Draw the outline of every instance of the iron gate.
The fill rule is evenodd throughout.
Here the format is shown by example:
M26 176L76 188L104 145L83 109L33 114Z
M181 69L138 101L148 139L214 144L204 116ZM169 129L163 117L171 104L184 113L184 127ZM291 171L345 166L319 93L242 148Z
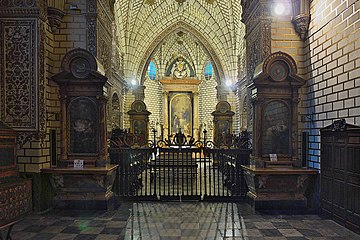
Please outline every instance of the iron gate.
M231 135L225 138L222 145L210 141L206 141L206 131L204 131L204 141L196 141L191 137L186 138L180 131L172 138L156 141L155 139L149 142L144 141L142 136L136 136L123 130L117 130L112 133L110 152L111 163L119 165L114 187L114 191L117 196L124 198L151 200L230 200L241 199L245 197L247 190L241 165L249 165L250 145L248 135L245 131L235 137Z

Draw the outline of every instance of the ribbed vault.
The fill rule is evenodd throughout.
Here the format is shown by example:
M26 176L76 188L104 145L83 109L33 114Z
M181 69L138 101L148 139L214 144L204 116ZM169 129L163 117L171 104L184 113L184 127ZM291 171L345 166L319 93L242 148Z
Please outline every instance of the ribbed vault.
M134 78L138 80L143 79L147 64L150 59L161 52L162 65L171 60L174 53L179 53L188 55L189 59L194 62L197 61L207 61L204 59L199 59L199 53L207 55L208 60L212 61L220 81L227 79L235 81L237 76L238 57L241 48L243 39L238 37L243 28L243 24L240 22L241 12L240 1L236 0L221 1L197 0L187 0L181 4L176 0L118 0L115 5L115 12L117 24L117 36L119 40L121 50L124 54L124 73L127 80ZM179 44L179 31L186 33L182 38L183 43Z

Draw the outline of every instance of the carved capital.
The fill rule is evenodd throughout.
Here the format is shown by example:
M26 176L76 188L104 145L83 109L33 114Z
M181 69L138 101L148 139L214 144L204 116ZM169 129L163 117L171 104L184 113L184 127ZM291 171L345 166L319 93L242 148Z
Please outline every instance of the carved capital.
M294 16L292 20L292 22L294 26L295 30L299 35L301 39L301 40L305 40L305 39L307 35L308 30L310 21L310 15L308 14L299 14L301 15Z
M56 30L60 27L64 13L63 11L57 8L51 7L47 7L47 10L49 23L53 32L58 31Z

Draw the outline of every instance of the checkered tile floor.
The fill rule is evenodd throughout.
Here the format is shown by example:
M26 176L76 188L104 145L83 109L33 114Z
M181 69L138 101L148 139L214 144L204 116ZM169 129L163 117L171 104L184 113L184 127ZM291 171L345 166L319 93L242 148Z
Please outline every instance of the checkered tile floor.
M209 239L213 240L224 239L275 240L355 240L360 240L360 236L355 234L334 222L315 215L273 215L253 214L247 205L230 203L178 202L144 202L140 203L123 203L119 209L107 212L94 211L90 212L80 211L54 211L44 214L30 216L14 226L12 240L65 240L69 239L88 240L150 239L154 240L159 239L171 240L176 239Z

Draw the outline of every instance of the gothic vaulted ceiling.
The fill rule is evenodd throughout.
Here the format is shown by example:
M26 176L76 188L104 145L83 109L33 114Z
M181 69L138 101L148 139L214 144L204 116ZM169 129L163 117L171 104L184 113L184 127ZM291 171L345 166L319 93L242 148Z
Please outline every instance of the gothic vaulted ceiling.
M124 58L124 73L126 80L135 79L139 81L142 77L146 69L149 59L159 55L163 55L162 63L170 62L175 55L181 51L183 56L189 56L191 61L195 61L196 56L196 52L205 53L208 59L212 61L214 66L217 71L221 81L230 80L236 82L238 67L238 58L244 45L243 41L244 31L244 25L240 22L241 14L240 0L229 0L225 1L221 0L118 0L115 4L115 12L117 31L117 35ZM175 44L180 45L175 47L169 47L169 44ZM205 62L204 56L201 56L201 61ZM167 52L162 52L165 48Z

